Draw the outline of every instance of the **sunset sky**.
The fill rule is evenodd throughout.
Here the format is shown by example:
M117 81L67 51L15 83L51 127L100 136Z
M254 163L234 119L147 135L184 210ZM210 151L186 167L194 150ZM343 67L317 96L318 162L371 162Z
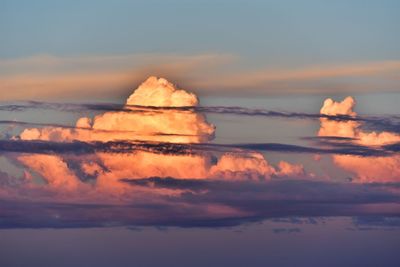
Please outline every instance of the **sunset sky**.
M38 99L66 96L72 99L83 98L93 98L93 93L102 100L125 95L128 89L151 75L166 76L203 95L239 95L244 96L286 94L307 94L360 93L382 91L399 92L400 53L398 27L400 20L398 13L400 6L398 1L192 1L101 1L21 1L4 1L0 1L0 33L2 37L0 44L0 85L11 92L1 95L2 100L23 99L27 97Z
M400 2L396 1L121 1L16 1L0 0L0 266L344 266L399 266L400 224L400 33Z

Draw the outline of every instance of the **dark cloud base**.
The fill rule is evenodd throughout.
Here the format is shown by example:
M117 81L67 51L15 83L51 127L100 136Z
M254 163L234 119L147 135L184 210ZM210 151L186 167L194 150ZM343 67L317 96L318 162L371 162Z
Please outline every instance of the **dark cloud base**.
M247 143L227 144L205 143L187 144L163 142L141 141L133 141L85 142L78 141L68 142L42 141L38 140L0 140L0 153L12 152L19 153L50 154L54 153L59 154L91 154L96 152L117 153L131 153L136 150L141 151L149 151L155 153L174 155L189 154L198 154L210 152L230 152L241 153L236 149L260 151L267 151L293 153L327 154L350 155L354 155L366 157L371 156L389 156L399 152L400 146L398 143L377 147L371 147L358 145L348 142L336 142L327 141L326 138L321 138L321 141L315 143L321 147L311 147L288 144L274 143Z
M6 199L0 200L0 210L1 214L0 223L0 228L74 228L124 226L129 227L133 226L210 227L227 227L277 218L308 217L334 217L341 216L360 217L359 224L367 222L384 224L383 218L393 218L385 221L393 222L397 225L400 218L400 197L398 193L400 183L381 183L365 184L339 183L320 181L273 179L265 182L243 181L199 180L194 179L182 180L171 178L154 178L135 180L125 179L121 181L136 187L149 188L153 190L160 189L184 190L180 196L157 196L156 199L140 198L121 204L98 203L90 204L61 202L48 200L39 202L32 200L16 200ZM229 208L235 212L224 215L209 212L209 206ZM372 221L367 218L379 218Z

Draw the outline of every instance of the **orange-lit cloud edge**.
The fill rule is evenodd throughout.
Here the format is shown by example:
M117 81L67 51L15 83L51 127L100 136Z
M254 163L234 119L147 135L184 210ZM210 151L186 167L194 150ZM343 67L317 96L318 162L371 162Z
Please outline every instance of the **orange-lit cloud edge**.
M182 199L176 203L176 208L183 210L194 209L190 214L195 217L202 214L208 219L252 216L253 212L221 201L213 202L205 202L200 205L185 200L188 194L198 197L208 196L211 189L206 187L180 186L159 186L160 179L172 179L207 181L236 181L238 185L247 188L242 182L250 181L251 190L274 190L274 182L270 177L318 181L318 177L305 171L302 165L282 161L276 166L271 165L262 154L255 151L244 150L216 153L212 152L176 154L137 150L127 153L98 152L88 155L78 156L51 154L11 154L12 158L25 167L24 176L17 182L18 186L0 186L0 196L4 199L44 201L48 202L59 201L65 203L85 204L106 203L116 205L134 203L143 203L170 206L169 198ZM204 115L191 110L161 109L156 112L144 113L131 113L115 111L102 113L92 118L82 117L76 123L76 128L47 127L25 129L19 136L13 137L23 140L38 140L60 142L106 142L116 140L122 140L132 142L168 142L186 144L194 144L207 141L213 138L215 127L208 123ZM197 106L199 102L197 96L179 88L162 78L150 77L138 87L126 101L127 107L133 109L135 105L159 107L178 107ZM367 157L344 155L333 155L333 162L338 166L353 173L355 182L399 182L400 156L374 157ZM387 132L363 132L358 121L333 121L326 118L320 118L321 126L318 136L350 137L356 143L369 146L375 146L399 142L399 135ZM357 116L353 110L355 103L353 98L349 97L341 102L336 102L330 99L325 100L320 112L325 115L340 115ZM263 194L247 195L250 200L255 197L264 201L286 199L304 201L314 185L305 192L293 192L279 188L274 192L265 192ZM378 187L378 193L389 193L391 197L397 198L399 193L397 188ZM153 216L151 211L145 209L132 215L136 220ZM398 208L395 204L392 208L384 206L387 211L397 214ZM363 212L374 210L376 206L363 206ZM320 199L320 193L311 192L310 197ZM138 186L145 178L149 178L145 186ZM36 182L38 175L45 183ZM350 186L351 195L355 188ZM294 195L286 195L289 191Z

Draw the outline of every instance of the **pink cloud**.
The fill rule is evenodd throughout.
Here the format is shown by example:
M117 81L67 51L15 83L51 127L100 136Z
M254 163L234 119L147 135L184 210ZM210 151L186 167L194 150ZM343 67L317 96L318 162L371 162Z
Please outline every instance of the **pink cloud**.
M142 112L143 108L131 105L165 107L171 107L194 106L198 105L198 99L194 94L178 88L163 78L150 77L138 87L128 99L126 103L133 112L111 111L96 116L92 119L84 117L77 120L76 128L45 127L41 129L34 128L26 129L18 136L23 140L40 140L62 142L82 141L87 142L99 141L103 142L119 140L134 142L148 142L195 143L205 142L213 138L215 127L207 121L204 115L191 110L162 109ZM306 173L301 165L293 165L286 162L280 162L278 167L273 166L258 152L241 150L236 153L225 153L218 155L208 152L200 154L175 154L136 150L129 153L113 153L99 152L89 158L81 157L79 169L86 175L96 176L94 187L100 190L122 193L131 190L131 186L119 181L124 178L135 179L154 177L172 177L180 179L241 179L264 180L269 179L273 176L295 177L305 177ZM63 188L70 188L79 186L80 182L68 167L62 156L23 155L17 158L30 170L40 174L49 184Z
M379 182L400 181L400 156L396 155L384 157L367 157L347 155L333 155L334 162L340 167L355 174L356 181L363 182ZM353 121L336 121L325 118L320 118L320 124L319 136L333 136L354 138L354 143L365 146L378 146L391 144L400 142L400 135L388 132L365 132L360 127L360 123ZM320 112L325 115L347 115L353 117L357 115L354 111L355 102L352 97L347 97L341 102L336 102L331 99L326 99Z

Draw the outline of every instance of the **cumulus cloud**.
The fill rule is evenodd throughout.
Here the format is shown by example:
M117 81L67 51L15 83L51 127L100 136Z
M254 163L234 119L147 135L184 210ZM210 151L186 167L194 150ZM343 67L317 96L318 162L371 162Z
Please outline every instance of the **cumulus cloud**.
M179 88L163 78L150 77L135 90L122 107L106 106L92 106L105 111L91 118L83 116L77 120L75 126L20 124L21 127L31 126L9 140L0 140L0 152L5 151L10 159L25 167L22 177L13 177L0 171L0 209L2 216L0 227L96 227L111 225L170 225L187 227L194 226L229 226L247 222L285 216L352 216L373 215L398 216L400 195L398 180L399 174L399 158L389 153L397 149L398 135L390 132L367 132L362 128L364 121L354 112L355 100L349 97L342 102L325 101L320 114L297 114L273 113L257 110L214 108L215 112L231 112L235 114L307 118L319 119L321 124L318 141L330 147L310 147L274 143L248 144L219 144L208 143L213 137L216 128L207 121L195 95ZM320 179L306 171L302 165L281 161L276 165L267 161L259 151L334 154L334 161L341 167L354 173L357 181L375 182L369 183L334 182Z
M107 142L118 141L112 144L113 150L95 151L95 164L92 156L87 160L82 156L82 161L76 169L87 176L95 176L95 187L115 191L128 190L125 184L119 181L124 178L137 179L152 177L172 177L180 179L194 178L201 179L244 179L263 180L281 176L291 176L306 177L307 175L302 166L281 162L278 167L271 166L261 153L243 148L236 148L236 153L232 147L231 152L218 152L208 151L200 146L191 148L191 145L208 141L213 138L215 127L206 121L205 116L193 109L179 109L179 107L196 107L199 103L198 99L194 94L178 88L163 78L149 77L127 99L125 108L131 112L119 111L110 111L99 114L92 119L84 117L78 119L75 128L52 127L34 128L27 128L17 137L23 141L43 141L63 143L70 143L78 141L84 142L86 151L91 149L86 144L98 142L102 145ZM71 186L77 186L79 179L75 177L74 171L68 170L68 159L61 154L42 157L41 155L24 155L16 158L32 171L40 174L51 185L59 185L62 189L67 180L71 177ZM117 150L124 146L128 146L131 141L132 150ZM44 164L51 165L45 170ZM58 177L63 177L58 181L54 181ZM157 109L146 109L150 106ZM180 148L179 144L186 145Z
M58 188L62 188L68 190L73 190L77 189L77 187L83 185L77 176L72 172L64 161L59 157L55 155L22 155L18 156L18 160L32 171L36 172L42 176L46 181L49 186Z
M323 104L322 109L321 107L320 113L326 115L333 115L331 116L340 115L344 115L355 116L356 114L353 110L354 107L356 103L355 102L354 98L349 96L345 98L342 102L336 102L330 98L326 99Z
M130 95L125 104L130 105L148 106L163 107L186 107L197 106L199 101L196 95L192 93L176 88L172 83L163 78L159 78L151 76L137 88L131 96Z
M207 122L204 115L192 111L182 110L158 110L142 111L140 108L137 113L135 107L128 106L134 112L106 112L96 116L93 120L85 117L78 119L76 126L78 128L85 128L95 130L93 131L88 131L81 129L66 129L59 127L48 127L40 130L35 128L25 130L20 134L21 139L27 140L74 141L72 140L89 141L133 140L143 140L177 142L182 142L184 143L206 141L212 138L215 130L215 127ZM198 100L194 94L175 88L175 86L162 78L150 77L136 89L132 95L127 99L127 105L167 107L176 106L197 106Z
M339 166L355 174L356 181L369 182L400 181L400 156L396 155L383 157L366 157L350 155L334 155L333 158L335 163ZM318 134L320 136L330 136L351 138L351 142L360 145L373 147L394 144L400 142L400 134L389 132L367 132L362 129L362 124L356 121L337 121L326 118L320 118L321 125ZM352 117L358 115L354 112L355 100L351 97L346 97L342 102L337 102L330 99L325 100L323 106L320 111L322 115L346 115Z

